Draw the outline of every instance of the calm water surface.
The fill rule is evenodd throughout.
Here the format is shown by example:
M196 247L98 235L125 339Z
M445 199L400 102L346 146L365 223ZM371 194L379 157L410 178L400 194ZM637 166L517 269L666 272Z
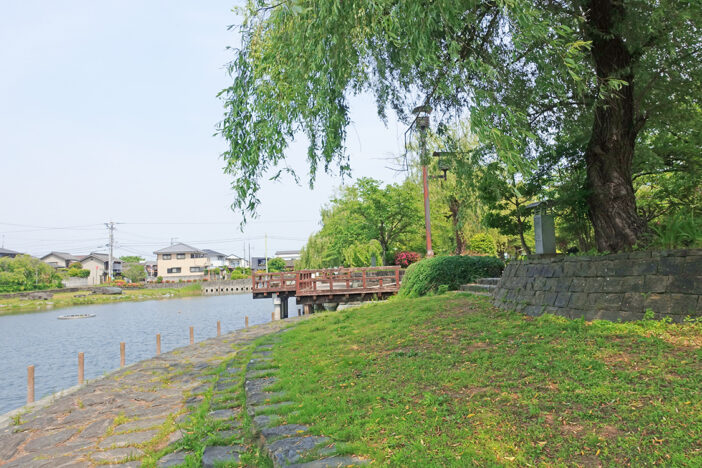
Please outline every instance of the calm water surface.
M216 322L221 321L222 333L244 328L244 317L248 315L250 325L269 322L273 305L270 299L253 300L250 294L195 297L165 300L73 307L44 312L0 317L0 414L21 407L26 401L27 366L35 365L35 398L38 399L77 384L77 353L85 352L85 379L93 379L119 367L119 342L126 342L126 364L132 363L155 356L156 334L160 333L162 353L189 344L189 326L195 327L195 342L216 336ZM58 315L77 314L96 314L94 318L74 320L57 320ZM289 307L291 315L296 315L296 309L292 301Z

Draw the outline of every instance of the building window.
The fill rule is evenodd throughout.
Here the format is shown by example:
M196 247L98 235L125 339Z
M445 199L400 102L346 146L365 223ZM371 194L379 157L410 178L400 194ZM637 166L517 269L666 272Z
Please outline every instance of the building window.
M176 255L176 258L179 259L185 259L185 255L184 253L180 253Z
M204 271L204 268L202 267L190 267L190 271L191 273L195 273Z
M190 258L203 258L206 256L203 254L198 254L194 253L190 255Z
M162 259L165 260L171 260L171 254L163 254Z
M174 267L172 268L168 268L167 271L168 274L177 273L181 273L181 267Z

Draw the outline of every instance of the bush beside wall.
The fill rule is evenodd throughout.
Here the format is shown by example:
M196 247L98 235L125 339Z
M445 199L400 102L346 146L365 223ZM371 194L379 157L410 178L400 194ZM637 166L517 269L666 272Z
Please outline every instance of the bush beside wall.
M472 282L478 278L489 277L499 277L504 267L504 263L496 257L482 256L438 256L440 257L427 258L411 265L404 276L399 294L401 296L421 296L441 290L455 290L464 284Z

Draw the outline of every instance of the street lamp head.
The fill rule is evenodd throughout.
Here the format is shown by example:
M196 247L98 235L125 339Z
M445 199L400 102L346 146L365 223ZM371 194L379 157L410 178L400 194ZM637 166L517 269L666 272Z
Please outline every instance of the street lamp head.
M416 106L412 111L412 113L416 115L425 114L429 115L432 111L433 110L431 106L427 105Z

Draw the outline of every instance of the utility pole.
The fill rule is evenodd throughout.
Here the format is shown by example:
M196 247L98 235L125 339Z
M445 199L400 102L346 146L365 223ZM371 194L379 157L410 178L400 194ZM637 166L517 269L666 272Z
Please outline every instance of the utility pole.
M426 242L427 257L433 257L434 253L432 247L429 197L428 172L429 157L427 153L426 144L426 135L430 122L429 115L433 109L427 105L415 107L412 112L417 116L416 121L420 134L420 163L422 167L423 190L425 218Z
M108 279L111 281L113 278L113 255L114 235L115 223L111 221L109 223L105 223L108 229L109 233L109 249L108 270Z
M266 273L270 272L269 271L268 264L268 259L267 240L267 232L265 235L265 257L266 269Z

